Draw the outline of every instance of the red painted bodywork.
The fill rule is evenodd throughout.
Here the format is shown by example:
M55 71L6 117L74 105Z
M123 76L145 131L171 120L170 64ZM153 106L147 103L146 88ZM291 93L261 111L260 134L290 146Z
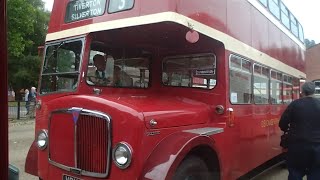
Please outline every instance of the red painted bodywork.
M156 41L159 49L153 49L154 55L151 70L151 86L147 89L134 89L97 87L102 89L101 95L93 95L93 87L87 85L84 79L81 79L78 89L71 93L61 93L39 96L38 98L42 103L41 109L37 110L36 125L36 132L42 129L48 129L48 120L51 112L60 109L79 107L103 112L112 116L112 147L123 141L127 142L133 148L133 158L130 168L123 170L119 169L112 161L108 179L170 179L182 159L194 148L200 145L208 146L217 154L221 171L221 179L230 180L238 178L264 162L280 154L282 150L279 146L280 131L277 125L280 116L286 105L232 105L229 100L228 59L231 52L224 49L223 42L218 42L202 35L197 43L193 45L187 44L181 49L174 49L175 45L184 45L186 39L172 39L168 38L166 42L152 34L144 33L150 30L159 29L164 31L168 28L178 33L182 31L185 38L186 29L177 25L159 24L116 30L96 35L103 39L115 39L120 43L131 45L139 41L140 36ZM304 71L304 55L303 50L257 10L246 1L218 0L187 1L171 0L136 0L133 9L127 11L111 14L106 14L98 17L65 24L64 19L67 0L60 0L54 2L48 33L52 33L89 24L131 17L171 11L184 15L227 34L299 70ZM217 58L217 86L212 90L194 89L163 86L161 77L162 58L169 55L177 55L194 53L213 52ZM35 146L32 146L27 159L28 172L33 173L43 179L61 179L62 174L68 174L86 180L91 180L95 178L71 174L48 163L48 150L33 152ZM203 127L219 127L224 129L223 133L208 136L184 132L184 131ZM226 108L232 107L234 111L234 127L227 126L228 113L220 115L215 112L216 105L221 105ZM86 37L85 52L83 56L83 64L88 64L90 42L93 37L89 33ZM158 123L155 129L149 125L150 119L156 119ZM66 156L57 157L69 163L72 157ZM268 120L268 127L263 127L261 123ZM158 132L160 133L151 137L146 134ZM81 73L87 71L86 66L82 66ZM138 38L134 38L129 35L137 33ZM164 50L158 50L172 44L173 45ZM37 163L32 163L30 159L37 159ZM60 131L67 132L68 128ZM128 35L129 39L124 35Z
M38 176L38 148L35 141L34 143L33 141L32 145L31 145L27 155L27 160L25 166L25 172L26 172L35 176Z

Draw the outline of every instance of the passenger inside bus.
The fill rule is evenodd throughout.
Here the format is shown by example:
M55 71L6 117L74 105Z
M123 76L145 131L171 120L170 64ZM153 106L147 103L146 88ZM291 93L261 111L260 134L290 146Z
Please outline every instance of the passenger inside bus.
M133 85L133 80L126 72L122 71L120 67L118 66L114 66L114 72L113 81L113 85L116 87L132 87Z

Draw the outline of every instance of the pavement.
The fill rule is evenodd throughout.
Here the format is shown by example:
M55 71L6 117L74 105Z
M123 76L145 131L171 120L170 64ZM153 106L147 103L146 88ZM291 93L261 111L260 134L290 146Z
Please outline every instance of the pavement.
M25 161L29 148L32 143L34 139L34 120L17 120L15 121L10 121L9 124L9 163L19 168L20 175L19 179L22 180L38 180L38 178L34 176L28 174L24 172L24 169Z

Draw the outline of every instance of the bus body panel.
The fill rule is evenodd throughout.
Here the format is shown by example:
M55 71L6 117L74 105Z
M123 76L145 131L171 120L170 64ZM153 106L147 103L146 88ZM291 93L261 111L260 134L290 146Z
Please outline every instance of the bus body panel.
M231 104L230 77L230 57L234 55L245 58L253 64L257 63L273 70L277 64L268 65L275 62L286 72L291 68L302 75L290 74L296 78L303 78L304 66L304 49L289 37L248 1L234 1L204 0L200 2L172 1L160 1L136 0L133 9L112 14L106 13L101 16L69 23L64 22L66 8L68 0L55 1L49 26L48 37L55 34L59 43L76 37L83 38L84 45L79 74L78 88L72 92L57 92L38 96L37 101L42 103L41 108L37 109L36 126L36 133L42 129L49 129L51 115L54 111L76 107L100 112L110 115L112 131L111 148L120 142L127 142L133 148L133 159L129 168L122 170L117 167L110 156L108 160L111 166L106 179L151 179L161 171L159 179L170 179L181 162L191 151L198 147L207 146L218 156L217 163L220 170L220 178L226 180L237 179L268 160L282 153L279 143L280 138L279 119L286 106L285 104L277 105L270 104L262 105L252 103L248 104ZM90 62L91 43L98 40L108 42L107 46L115 46L135 47L146 46L152 55L150 79L150 86L145 89L92 86L86 81L87 69ZM168 86L164 84L162 74L164 61L168 58L202 53L213 54L216 60L216 84L212 90L196 88ZM86 180L93 180L93 177L81 176L63 170L53 165L48 162L48 149L29 154L27 158L27 162L37 159L38 176L44 179L61 179L62 175L66 174ZM193 25L200 29L198 42L191 44L185 40L185 35L189 30L193 31ZM190 130L197 130L203 128L219 128L224 131L213 135L190 133ZM162 17L163 13L167 13L172 19L150 21L149 17ZM112 21L116 25L109 24L112 28L103 26L98 30L91 28L108 21ZM125 24L118 24L121 20L137 17L133 23ZM68 30L73 30L72 35L65 37L59 33L63 34ZM28 165L28 169L36 169L36 163ZM60 156L71 161L72 157L63 154ZM151 120L156 120L156 126L152 126ZM188 17L195 21L186 23ZM46 47L54 42L49 40ZM165 38L166 34L173 39ZM218 112L222 106L223 112ZM235 121L231 126L230 121ZM86 31L80 31L82 27Z

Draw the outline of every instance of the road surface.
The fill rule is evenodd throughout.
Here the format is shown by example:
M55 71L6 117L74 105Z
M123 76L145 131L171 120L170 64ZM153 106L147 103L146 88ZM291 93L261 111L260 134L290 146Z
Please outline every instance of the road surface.
M36 177L25 173L24 170L24 165L28 150L34 138L34 121L28 121L22 120L17 123L9 123L9 162L14 165L18 167L20 171L20 180L38 180ZM288 175L287 170L280 167L277 167L259 176L254 178L254 180L286 180Z

